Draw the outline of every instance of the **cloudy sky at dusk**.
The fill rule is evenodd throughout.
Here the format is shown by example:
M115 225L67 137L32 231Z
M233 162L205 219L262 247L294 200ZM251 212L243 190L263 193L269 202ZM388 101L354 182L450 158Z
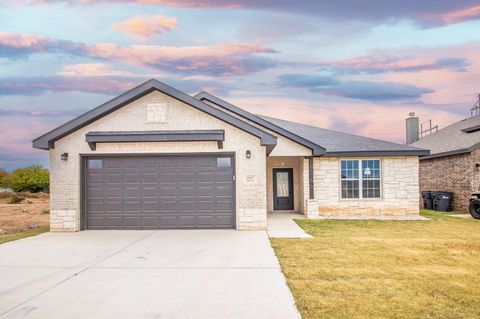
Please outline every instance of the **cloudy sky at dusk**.
M148 79L155 78L188 93L206 90L252 112L402 143L404 138L404 118L413 110L424 120L430 119L441 127L467 116L480 90L480 5L478 0L402 0L374 0L368 1L346 0L327 1L239 0L76 0L64 1L42 0L0 0L0 167L11 169L32 164L47 164L47 152L31 149L32 139Z

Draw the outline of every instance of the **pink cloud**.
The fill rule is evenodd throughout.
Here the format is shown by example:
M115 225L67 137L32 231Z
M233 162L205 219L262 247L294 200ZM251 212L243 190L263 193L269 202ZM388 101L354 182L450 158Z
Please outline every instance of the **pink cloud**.
M385 52L379 52L371 54L341 60L322 62L317 64L323 69L339 73L353 74L360 73L373 74L391 72L417 72L444 69L459 72L465 71L470 62L462 57L443 57L419 56L418 52L408 55L402 55L401 53Z
M196 73L223 75L241 75L272 67L276 64L273 61L262 57L258 57L251 55L258 53L274 53L275 51L262 45L250 44L221 44L213 46L197 46L177 47L153 45L134 45L122 47L112 43L99 43L88 47L87 51L90 56L110 60L117 60L136 65L149 67L166 71L186 71Z
M68 92L75 91L110 95L119 93L127 90L138 84L139 79L134 79L126 77L90 76L41 76L37 77L0 78L0 95L21 95L34 96L50 92Z
M476 20L480 18L480 5L464 8L459 10L455 10L443 13L431 14L426 14L424 15L426 19L443 22L441 23L446 24L450 24L459 23L472 20Z
M168 17L161 15L157 15L155 16L137 16L122 22L114 24L112 27L114 29L125 33L135 38L144 39L148 39L160 35L173 29L176 25L177 21L175 17Z
M84 63L82 64L75 64L67 65L63 66L62 70L57 73L57 75L69 77L70 76L91 76L95 77L102 76L102 77L109 76L114 76L131 77L140 76L145 77L145 74L140 75L127 71L118 70L114 69L111 65L102 63Z
M276 61L257 55L277 52L260 44L240 43L224 43L216 45L203 45L178 47L154 45L137 45L123 46L113 43L86 44L62 40L51 39L44 37L25 34L4 33L0 39L0 56L5 56L14 59L36 53L57 52L106 60L115 60L123 62L166 72L187 72L191 74L214 75L242 75L271 68L277 65Z
M447 69L426 70L419 75L417 72L403 73L388 73L378 76L377 79L384 81L389 81L409 83L419 86L425 86L436 89L434 93L424 96L423 102L438 105L443 105L451 107L463 107L466 115L470 104L473 104L473 97L479 93L478 80L480 77L480 57L478 53L480 49L480 42L448 47L442 47L419 49L412 50L407 54L413 54L434 59L441 57L445 58L452 57L461 57L468 61L470 65L464 72L452 72Z
M47 38L42 36L33 35L27 34L21 34L4 32L0 32L0 44L14 48L26 48L35 47L44 49L53 42Z
M12 120L10 117L2 117L0 120L0 126L3 128L0 131L0 152L15 154L15 156L21 156L30 155L36 152L31 147L31 140L53 128L53 124L48 122L36 119L25 120L25 117L21 117ZM15 135L10 133L15 132Z

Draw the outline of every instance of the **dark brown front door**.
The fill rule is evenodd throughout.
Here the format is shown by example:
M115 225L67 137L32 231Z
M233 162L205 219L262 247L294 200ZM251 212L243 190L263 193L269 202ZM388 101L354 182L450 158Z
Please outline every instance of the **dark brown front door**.
M294 210L293 197L293 168L283 168L281 169L273 169L273 188L274 210Z

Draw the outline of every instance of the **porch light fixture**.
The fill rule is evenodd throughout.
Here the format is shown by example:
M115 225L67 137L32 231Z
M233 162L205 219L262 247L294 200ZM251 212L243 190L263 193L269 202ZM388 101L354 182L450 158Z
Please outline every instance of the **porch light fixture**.
M252 151L248 150L246 152L246 157L247 159L251 158L251 152Z
M364 174L367 176L370 176L371 175L371 171L369 167L368 167L364 170Z
M68 159L68 153L62 153L61 156L61 160L63 161L67 161Z

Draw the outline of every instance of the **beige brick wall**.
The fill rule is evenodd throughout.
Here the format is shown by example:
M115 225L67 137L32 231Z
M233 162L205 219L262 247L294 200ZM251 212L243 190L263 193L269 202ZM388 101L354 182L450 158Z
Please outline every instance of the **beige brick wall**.
M61 139L55 143L55 149L50 150L51 190L51 230L56 231L77 231L80 227L80 154L129 153L155 153L216 152L235 152L236 172L236 201L237 229L266 229L266 164L265 147L260 145L259 139L226 123L216 119L181 102L159 92L155 91L77 131ZM92 152L85 141L85 134L90 131L171 130L190 130L193 129L225 129L225 140L223 150L218 150L217 143L209 142L128 143L97 144L97 150ZM146 123L146 111L145 102L168 101L167 123ZM65 152L69 153L68 161L61 161L60 155ZM250 160L245 158L246 150L250 150L252 154Z
M472 192L479 190L480 184L480 173L476 167L476 163L480 163L480 150L476 150L468 154L455 155L438 158L422 160L420 162L420 191L442 191L453 192L452 205L453 210L468 212L469 201Z
M267 208L268 212L273 212L273 168L293 168L294 197L294 212L303 212L304 199L303 176L303 157L267 157Z
M309 217L313 218L321 216L386 216L417 215L419 211L419 195L418 174L419 168L418 157L412 156L402 157L381 157L382 177L382 199L341 199L340 188L340 158L334 157L320 157L314 158L314 186L315 200L308 200L308 183L304 186L306 197L304 213ZM308 165L305 159L304 170L304 177L308 182Z

